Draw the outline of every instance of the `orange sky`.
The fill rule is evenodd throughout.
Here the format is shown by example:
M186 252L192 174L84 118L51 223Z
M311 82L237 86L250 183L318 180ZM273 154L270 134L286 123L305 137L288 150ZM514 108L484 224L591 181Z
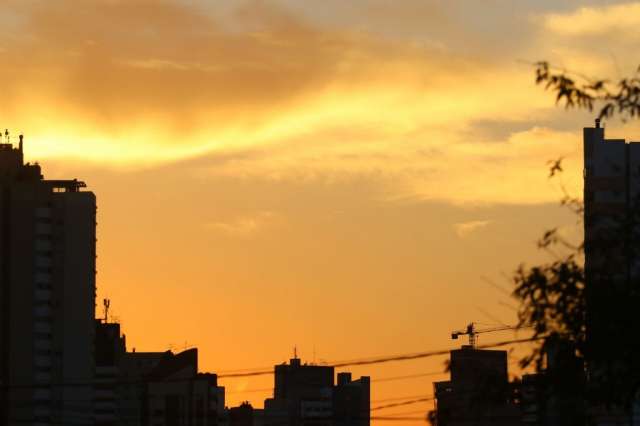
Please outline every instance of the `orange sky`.
M250 367L267 367L290 358L295 344L304 360L318 362L455 347L449 333L471 321L515 323L514 302L482 278L486 277L509 291L509 275L523 261L530 264L550 258L534 248L540 232L555 225L578 240L575 217L557 207L561 183L547 180L546 160L565 156L564 185L574 194L581 193L581 127L592 124L592 114L563 111L533 80L531 62L542 59L581 73L614 78L632 73L637 65L627 53L637 45L640 6L628 3L488 0L484 2L406 1L301 2L292 0L208 2L188 1L69 1L7 0L0 5L1 125L25 134L27 159L42 162L47 178L83 178L98 197L98 298L111 297L113 314L122 322L130 349L153 350L198 346L202 370L215 372ZM372 399L432 394L432 377L373 382ZM442 370L443 358L351 369L376 379ZM225 380L230 405L246 399L259 407L269 392L251 392L271 386L271 377ZM639 126L613 122L607 130L609 136L640 138ZM380 411L380 415L429 410L429 403ZM512 337L508 333L481 336L481 343Z

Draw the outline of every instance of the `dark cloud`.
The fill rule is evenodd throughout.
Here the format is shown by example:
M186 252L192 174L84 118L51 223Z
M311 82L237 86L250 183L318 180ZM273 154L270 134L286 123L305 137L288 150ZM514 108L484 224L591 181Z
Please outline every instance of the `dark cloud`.
M249 2L236 9L233 17L244 25L233 29L214 15L193 7L164 0L148 1L106 1L78 2L64 0L55 2L11 3L4 7L13 17L14 26L4 31L5 66L0 73L9 90L4 94L13 99L40 97L48 100L57 108L64 108L105 125L129 124L137 119L152 118L171 123L183 130L205 123L214 126L234 121L240 116L259 121L311 92L316 92L336 80L362 84L380 65L400 63L408 57L421 57L424 52L413 47L369 37L362 33L345 31L325 31L266 2ZM435 55L430 58L434 65L439 61Z

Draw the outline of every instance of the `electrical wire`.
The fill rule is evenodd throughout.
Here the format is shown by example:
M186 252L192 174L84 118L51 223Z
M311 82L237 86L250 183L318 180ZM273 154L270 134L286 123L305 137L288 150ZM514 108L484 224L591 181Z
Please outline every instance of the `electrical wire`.
M151 383L183 382L188 381L197 381L199 377L192 378L170 378L156 379L144 378L133 380L115 380L103 383L97 383L93 381L87 382L63 382L46 384L18 384L0 385L0 389L21 389L40 388L63 387L91 387L97 385L127 385ZM380 364L382 363L407 361L445 355L450 353L451 349L445 349L433 351L395 355L393 356L364 358L335 363L327 367L339 368L353 366ZM477 349L482 349L502 347L514 344L527 343L542 339L540 338L526 338L499 342L489 344L477 345ZM224 379L263 375L270 375L274 374L274 369L267 371L221 375L212 374L219 379ZM434 375L439 373L434 372L425 374ZM203 376L202 380L207 380Z
M419 359L446 355L450 353L451 349L445 349L441 350L415 353L402 354L390 356L375 357L342 361L331 363L327 366L336 368L357 366L414 360ZM501 347L507 346L512 344L529 343L543 338L524 338L487 344L477 345L476 348L483 349ZM268 370L240 373L219 374L217 378L235 378L257 376L274 374L273 370Z
M425 402L433 401L436 398L433 396L428 396L430 397L421 398L408 401L389 404L374 407L370 408L370 411L376 411L384 409L393 408L403 406L412 405Z
M372 379L371 382L375 382L377 383L382 382L402 380L417 378L432 376L444 375L448 373L443 371L437 371L439 372L434 372L422 373L407 375L387 377L375 379Z
M422 373L407 375L395 376L379 378L371 379L371 383L381 383L391 381L405 380L409 379L427 377L432 376L445 375L448 373L444 371L438 371L436 372L432 372ZM230 391L225 389L225 394L234 394L253 393L269 391L273 391L275 389L272 387L268 388L252 388L244 390L236 390Z

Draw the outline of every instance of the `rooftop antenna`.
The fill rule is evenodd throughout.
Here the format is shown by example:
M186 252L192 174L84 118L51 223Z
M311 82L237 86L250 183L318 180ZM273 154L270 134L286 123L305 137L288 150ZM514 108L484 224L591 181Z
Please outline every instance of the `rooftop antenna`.
M110 305L110 300L106 298L104 300L103 298L104 316L104 322L107 323L108 321L108 312Z
M596 128L600 128L600 124L601 122L600 118L596 118L595 121L595 126Z
M294 359L298 359L297 352L297 346L294 345Z
M23 140L24 136L25 135L21 134L19 136L19 150L22 154L23 150Z

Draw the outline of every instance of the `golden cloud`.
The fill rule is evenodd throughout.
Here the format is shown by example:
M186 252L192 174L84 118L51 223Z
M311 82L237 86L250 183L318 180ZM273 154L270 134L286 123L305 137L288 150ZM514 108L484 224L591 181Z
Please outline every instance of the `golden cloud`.
M459 55L436 44L388 38L362 31L319 26L269 2L247 2L233 9L223 21L217 14L173 1L119 1L63 2L9 2L5 7L14 24L4 27L6 66L0 72L8 88L2 113L6 120L26 132L29 158L64 157L129 167L190 160L198 172L277 179L289 179L356 174L377 175L388 185L389 198L408 197L464 202L537 202L555 199L546 182L544 165L549 159L575 149L576 134L535 127L531 122L548 118L549 95L532 84L532 70L513 62L493 62L480 56ZM527 122L526 130L487 140L475 136L476 122Z
M476 220L454 224L454 228L459 238L464 238L473 232L490 224L492 222L489 220Z
M247 146L288 133L316 121L344 114L344 121L351 119L349 112L366 107L363 103L388 96L391 81L413 80L415 84L399 89L420 91L450 82L446 76L463 72L472 65L427 48L374 38L356 31L333 31L316 28L282 10L262 2L251 2L235 11L237 26L230 30L213 16L195 8L164 0L160 1L32 2L12 2L4 6L18 24L5 27L5 66L0 72L6 87L4 115L12 124L26 130L35 142L34 148L42 155L79 156L114 162L167 160L200 154L213 149ZM370 99L363 99L362 93L370 93Z
M551 13L544 16L544 25L546 29L554 33L576 37L589 36L600 36L613 33L618 39L631 38L637 39L638 35L637 29L640 24L640 3L633 2L597 7L582 7L568 13Z
M219 232L228 236L242 238L249 238L273 221L276 213L268 211L263 211L250 215L237 217L229 221L210 222L205 224L205 229L211 231Z

